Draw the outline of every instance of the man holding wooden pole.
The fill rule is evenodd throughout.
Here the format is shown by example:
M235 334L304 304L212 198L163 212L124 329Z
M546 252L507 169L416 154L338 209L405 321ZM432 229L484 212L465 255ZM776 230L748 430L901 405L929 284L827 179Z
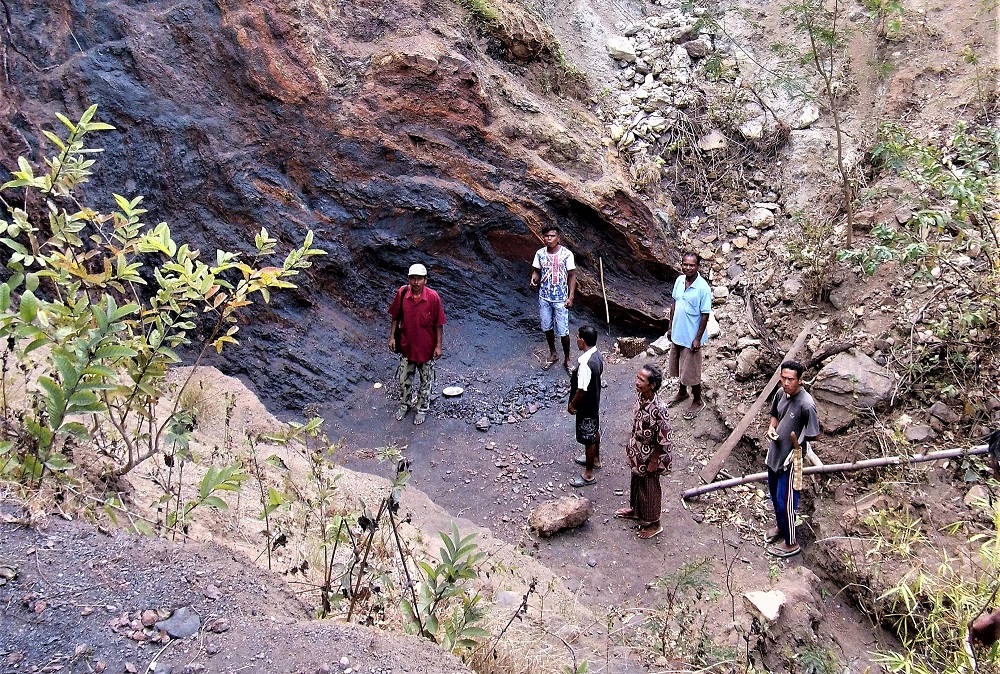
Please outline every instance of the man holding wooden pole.
M796 484L794 480L797 466L800 477L802 456L807 450L809 442L816 438L820 431L814 399L801 386L804 367L796 361L788 360L781 364L780 375L781 391L776 393L772 401L767 436L769 443L766 460L769 492L775 513L776 527L768 533L766 551L776 557L785 558L799 554L801 550L795 535L795 512L798 506L800 484Z

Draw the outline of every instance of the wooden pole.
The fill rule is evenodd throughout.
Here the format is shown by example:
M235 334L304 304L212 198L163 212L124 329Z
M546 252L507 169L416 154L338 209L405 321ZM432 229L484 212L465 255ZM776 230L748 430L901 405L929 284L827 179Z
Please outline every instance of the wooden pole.
M608 301L605 286L603 270L603 258L599 257L600 280L606 313L606 318L608 326L608 333L610 336L610 318Z
M718 474L724 462L742 439L744 434L763 407L780 378L780 364L753 405L723 444L712 457L700 474L701 479L706 483L712 482ZM807 322L790 349L782 360L782 362L793 358L802 347L812 327L812 322Z
M908 464L965 456L980 455L988 453L988 445L979 445L968 449L953 449L937 451L909 457L899 456L894 456L862 460L851 463L829 464L807 467L803 469L803 475L848 472L889 465ZM682 493L682 498L686 500L715 491L755 482L763 482L767 480L767 472L761 472L742 477L716 482L687 490Z

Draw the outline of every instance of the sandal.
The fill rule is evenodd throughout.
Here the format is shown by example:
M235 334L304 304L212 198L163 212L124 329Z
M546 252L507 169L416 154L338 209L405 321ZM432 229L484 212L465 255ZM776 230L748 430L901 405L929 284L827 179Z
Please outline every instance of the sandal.
M582 476L576 476L569 482L570 486L576 488L580 488L591 485L595 484L597 482L596 478L588 479Z
M700 408L694 411L688 411L683 414L683 419L688 420L692 420L698 416L702 410L704 410L707 404L703 402Z
M637 520L638 518L632 508L623 508L616 511L615 516L616 518L633 520Z
M550 360L547 360L542 364L541 369L544 371L548 371L552 366L558 362L558 358L554 358Z
M792 549L787 549L779 545L768 545L765 549L768 554L778 558L789 558L797 555L801 553L801 548L798 544Z
M398 421L402 421L408 412L410 408L406 405L401 404L397 409L395 415L395 419Z
M426 414L422 412L418 412L415 416L414 421L414 425L419 425L423 424L426 420Z
M656 530L648 531L640 530L638 534L638 538L646 540L651 539L659 535L663 530L663 526L658 526Z

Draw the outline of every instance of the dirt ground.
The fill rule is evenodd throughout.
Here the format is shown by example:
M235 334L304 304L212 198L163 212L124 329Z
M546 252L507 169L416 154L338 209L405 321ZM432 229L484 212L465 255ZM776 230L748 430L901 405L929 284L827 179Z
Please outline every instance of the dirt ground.
M350 468L377 473L386 470L374 460L375 449L395 442L412 462L412 484L450 512L492 530L497 537L516 543L560 576L581 601L597 613L628 605L652 605L660 598L647 587L653 581L699 559L712 560L713 580L720 588L729 585L737 600L743 592L766 589L799 566L811 567L808 528L803 531L807 544L802 556L778 563L763 552L762 533L773 525L764 490L744 489L756 518L741 518L737 527L714 499L684 504L681 491L702 484L697 474L727 432L710 403L694 421L682 420L683 407L671 409L674 472L663 479L663 534L651 541L639 540L629 523L612 517L615 510L628 503L629 476L623 449L631 428L635 374L643 363L663 359L607 357L602 402L602 461L597 484L576 490L567 484L580 470L572 461L582 448L575 443L573 418L564 410L565 401L514 423L505 423L482 433L466 420L439 417L451 402L438 398L426 423L419 427L412 424L412 414L401 422L392 419L397 400L393 383L394 361L388 352L380 357L386 375L380 388L359 389L357 400L345 409L325 410L331 432L345 440L340 460ZM469 368L489 372L472 392L467 385L464 396L488 395L526 381L562 382L568 375L559 367L543 373L539 365L546 352L542 335L489 333L496 343L488 354L475 346L484 336L474 322L451 321L445 331L445 354L438 366L438 389L464 381ZM848 671L864 672L880 638L866 617L846 604L838 593L840 586L825 585L822 623L836 634L833 650ZM594 504L594 515L584 526L539 540L528 531L527 516L541 501L573 494L588 497ZM713 609L717 620L732 623L727 597ZM602 330L598 348L608 353L615 337ZM671 396L677 380L666 380L661 396ZM606 638L606 631L595 625L592 636ZM573 317L577 328L587 317ZM759 468L750 464L745 472L756 472ZM707 358L715 358L710 345Z

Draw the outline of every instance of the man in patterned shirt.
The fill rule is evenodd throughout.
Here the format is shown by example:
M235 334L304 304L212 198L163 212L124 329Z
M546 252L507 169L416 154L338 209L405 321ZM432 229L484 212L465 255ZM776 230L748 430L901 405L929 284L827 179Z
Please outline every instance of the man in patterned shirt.
M569 311L572 306L576 287L575 271L576 267L573 253L561 246L559 228L555 226L549 226L543 230L543 239L546 247L537 251L532 264L533 270L529 285L531 289L539 288L539 308L542 329L546 337L549 349L549 356L542 369L547 370L558 361L555 342L556 335L560 337L564 358L564 367L568 373L570 368Z
M631 437L625 450L631 471L630 506L616 511L616 517L639 520L638 536L642 539L651 539L663 531L660 521L662 502L660 475L669 471L671 462L669 434L670 430L665 406L657 399L656 394L662 384L663 376L661 371L656 365L648 364L642 367L636 377L637 400Z

